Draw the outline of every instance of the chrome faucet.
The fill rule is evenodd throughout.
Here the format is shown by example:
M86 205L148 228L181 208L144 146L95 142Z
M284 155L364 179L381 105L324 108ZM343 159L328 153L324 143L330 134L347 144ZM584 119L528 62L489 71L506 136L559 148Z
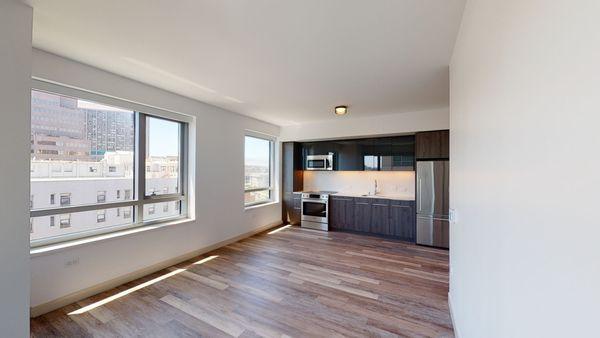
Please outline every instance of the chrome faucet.
M378 184L376 178L374 181L374 193L372 194L377 195Z

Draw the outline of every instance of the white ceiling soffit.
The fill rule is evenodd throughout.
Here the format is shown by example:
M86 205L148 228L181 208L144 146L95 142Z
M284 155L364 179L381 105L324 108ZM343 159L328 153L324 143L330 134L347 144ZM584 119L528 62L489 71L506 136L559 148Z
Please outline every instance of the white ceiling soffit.
M349 113L342 118L363 117L447 107L448 103L448 67L465 0L299 0L295 1L265 0L242 1L238 0L146 0L130 1L34 0L34 47L84 63L179 94L279 125L290 125L334 119L333 108L337 105L349 105Z

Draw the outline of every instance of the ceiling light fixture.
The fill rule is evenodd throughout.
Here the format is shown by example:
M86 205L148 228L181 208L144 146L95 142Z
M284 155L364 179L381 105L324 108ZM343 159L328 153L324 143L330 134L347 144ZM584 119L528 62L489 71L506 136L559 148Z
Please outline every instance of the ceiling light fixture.
M347 112L347 106L336 106L335 109L335 114L338 115L345 115Z

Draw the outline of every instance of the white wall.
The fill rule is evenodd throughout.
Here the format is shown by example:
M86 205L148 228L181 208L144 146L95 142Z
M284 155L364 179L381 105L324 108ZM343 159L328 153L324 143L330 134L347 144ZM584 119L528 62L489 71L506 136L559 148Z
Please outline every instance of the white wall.
M304 175L303 180L304 190L318 190L335 191L348 194L357 195L367 194L373 191L374 187L374 180L377 180L378 186L378 193L385 195L389 195L401 198L414 199L415 195L415 171L398 171L394 172L376 171L304 171Z
M29 86L31 51L32 9L17 0L0 1L0 115L2 119L0 126L0 181L0 246L0 337L29 337L29 221L28 217L29 195L29 163L30 97Z
M253 230L265 225L281 222L281 207L279 203L245 211L243 205L244 173L244 130L249 129L277 136L279 132L279 127L233 113L222 109L189 99L35 49L33 55L33 72L34 76L144 104L196 116L195 134L196 180L193 186L197 197L194 204L196 221L172 226L33 257L31 261L32 284L31 291L31 305L36 306L94 285ZM79 264L66 267L65 262L79 257Z
M470 0L467 5L451 65L451 207L457 210L458 222L451 227L450 255L451 265L450 290L453 315L460 337L597 337L598 305L600 301L600 222L597 215L600 186L600 19L600 3L596 0L506 0L502 1Z
M337 119L320 122L302 124L286 126L281 127L281 141L295 141L358 137L365 136L392 135L406 133L413 133L418 131L437 130L448 129L449 125L449 113L448 108L424 111L381 115L365 118L353 118L351 115L351 107L348 114Z

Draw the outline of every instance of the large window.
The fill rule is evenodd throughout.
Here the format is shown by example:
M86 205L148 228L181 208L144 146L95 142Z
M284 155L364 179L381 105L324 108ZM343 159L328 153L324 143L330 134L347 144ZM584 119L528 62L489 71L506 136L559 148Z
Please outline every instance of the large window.
M184 177L186 122L173 119L173 114L166 113L167 118L160 116L156 109L148 108L152 113L115 107L122 101L35 81L40 89L31 91L31 196L35 196L36 203L31 203L31 245L35 246L58 242L142 225L148 222L185 216L186 195L184 189ZM160 209L164 212L150 215L147 207L160 203L177 204L177 208ZM110 105L98 103L107 100Z
M270 139L252 135L245 135L245 181L245 205L250 206L269 202L273 200L273 172L274 142Z

